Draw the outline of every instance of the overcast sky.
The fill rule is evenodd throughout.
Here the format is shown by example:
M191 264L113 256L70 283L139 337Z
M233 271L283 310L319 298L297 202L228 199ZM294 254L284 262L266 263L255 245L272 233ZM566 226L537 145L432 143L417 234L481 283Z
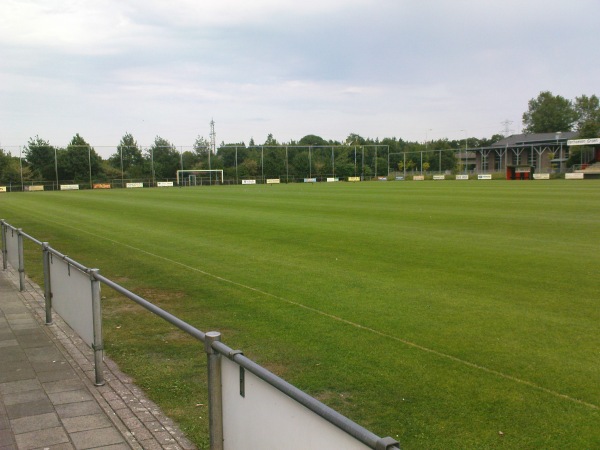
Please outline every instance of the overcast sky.
M261 144L271 132L278 141L298 140L308 133L342 141L351 133L373 138L395 137L420 141L442 138L487 137L504 131L506 119L513 133L520 132L528 101L544 90L572 99L580 95L600 95L600 0L436 0L0 0L0 145L5 148L23 145L35 134L57 146L65 146L77 132L102 154L102 146L115 146L127 131L143 146L151 144L157 134L177 146L191 146L197 136L209 137L211 118L215 121L217 144L254 140Z

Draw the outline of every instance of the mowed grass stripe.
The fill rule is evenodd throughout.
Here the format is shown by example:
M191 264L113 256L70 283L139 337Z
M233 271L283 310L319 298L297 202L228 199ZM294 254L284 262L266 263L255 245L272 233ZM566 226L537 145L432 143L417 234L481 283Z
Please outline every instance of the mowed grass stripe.
M349 185L295 186L123 192L46 195L43 205L23 205L23 217L36 207L40 213L53 210L61 222L117 240L147 251L349 322L348 327L360 326L417 345L590 404L598 405L597 373L596 321L598 317L595 288L591 282L598 266L598 257L587 243L595 237L598 215L593 206L598 204L597 183L495 183L488 184L380 183ZM432 371L430 360L375 339L376 355L390 367L371 380L377 389L365 381L370 377L354 370L374 368L361 362L359 349L373 352L342 326L324 327L324 333L337 343L327 356L336 361L335 351L344 353L349 360L330 370L341 386L355 387L354 398L394 398L412 391L422 398L411 409L379 414L373 421L386 432L395 428L421 446L451 442L436 431L450 411L469 410L471 421L487 416L479 410L487 394L476 402L470 387L489 394L522 392L465 372L462 376L482 384L462 383L427 403L423 384L426 380L441 389L452 366L443 365ZM282 360L277 348L293 347L309 362L316 357L312 350L330 345L314 341L291 320L301 318L307 328L321 328L320 321L258 300L259 296L239 293L218 305L196 300L168 303L168 308L181 309L195 319L191 304L215 315L215 320L231 328L233 338L252 350L266 328L273 335L267 357ZM101 267L104 273L135 279L136 271L151 285L185 291L192 300L219 293L219 283L177 274L167 265L153 267L151 259L80 237L81 242L67 244L76 252L104 251L112 255ZM542 408L519 424L522 443L538 441L530 434L536 425L547 429L551 412ZM295 379L317 387L327 385L327 376L318 380L282 357ZM596 436L587 429L591 417L580 416L578 439L588 442ZM500 401L498 409L510 417L523 400ZM465 430L456 416L451 423L459 427L465 442L478 431ZM80 233L62 233L53 226L51 232L64 241ZM539 406L538 394L521 393ZM224 313L250 320L239 324ZM342 369L345 363L354 376L348 377ZM350 408L350 415L370 417ZM366 358L375 366L384 362ZM394 366L404 372L395 377ZM550 435L565 434L565 428Z
M69 226L71 228L81 233L88 234L94 237L105 240L110 242L181 267L187 270L200 273L205 276L213 278L221 282L234 285L254 292L264 296L291 304L329 318L375 334L385 338L394 340L419 350L439 356L470 367L479 370L522 384L529 386L549 394L566 400L584 405L593 409L598 409L598 406L543 387L531 382L511 376L506 374L435 350L380 331L325 312L295 301L281 297L272 293L263 291L254 287L245 285L205 271L199 268L187 265L179 261L173 260L137 247L86 231L75 227ZM66 225L55 222L56 224L65 226Z

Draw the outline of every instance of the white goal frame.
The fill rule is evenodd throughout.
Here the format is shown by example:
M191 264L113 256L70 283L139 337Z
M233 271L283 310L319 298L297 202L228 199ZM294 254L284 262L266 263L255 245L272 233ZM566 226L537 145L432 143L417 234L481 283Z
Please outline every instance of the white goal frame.
M180 183L180 172L181 174L181 178L183 181L183 174L186 173L200 173L198 174L207 173L212 174L213 172L219 174L220 174L220 183L223 184L223 170L221 169L186 169L184 170L177 170L176 175L176 179L178 186ZM219 178L217 178L217 181L219 181Z

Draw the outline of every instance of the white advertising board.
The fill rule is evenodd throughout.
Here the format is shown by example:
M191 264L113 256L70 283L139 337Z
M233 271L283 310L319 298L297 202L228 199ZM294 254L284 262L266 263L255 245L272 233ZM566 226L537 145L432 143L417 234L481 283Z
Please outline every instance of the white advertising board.
M464 174L460 174L462 175L456 175L456 180L468 180L469 178L469 176Z
M550 178L550 174L548 173L534 173L533 178L537 180L549 180Z
M126 183L126 188L143 188L143 183L139 182L130 182Z
M445 175L434 175L433 178L433 180L445 180Z
M478 180L492 180L492 175L490 174L479 174L478 176Z
M304 183L316 183L317 181L317 179L315 178L304 178Z
M365 450L369 448L365 445L246 370L244 376L244 396L240 395L240 366L225 357L221 358L223 401L223 433L225 450L254 449L318 450L323 449Z
M565 179L584 179L584 174L582 173L565 173Z
M79 185L77 184L71 184L67 185L60 185L60 190L79 190Z
M93 343L93 318L91 281L89 275L77 269L55 255L51 255L50 260L50 269L52 300L52 307L71 328L80 336L83 341L91 347Z
M591 145L600 145L600 138L592 138L590 139L586 139L568 140L567 143L568 146L572 146Z
M19 268L18 239L18 235L17 231L11 228L6 228L6 243L7 257L8 261L12 267L16 270Z
M348 181L351 182L357 182L361 181L360 178L361 177L348 177Z
M7 192L7 187L5 186L0 186L0 192Z
M327 182L338 182L339 180L339 178L335 177L328 177L327 180Z
M267 179L266 182L268 184L280 184L280 179L276 178L278 179Z
M252 185L256 184L256 180L242 180L242 184L245 185Z
M157 182L157 187L173 187L174 185L175 184L171 181L167 182Z
M416 175L414 176L413 177L413 181L424 181L425 179L426 178L422 175Z

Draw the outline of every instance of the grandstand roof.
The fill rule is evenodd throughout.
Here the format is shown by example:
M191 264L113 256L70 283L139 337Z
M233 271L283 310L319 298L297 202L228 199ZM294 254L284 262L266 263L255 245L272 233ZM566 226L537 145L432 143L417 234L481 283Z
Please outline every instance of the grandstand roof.
M576 138L579 134L576 132L554 132L552 133L540 133L522 134L512 135L493 144L492 147L507 147L525 145L532 145L546 143L555 143L559 142L566 143L567 140Z

